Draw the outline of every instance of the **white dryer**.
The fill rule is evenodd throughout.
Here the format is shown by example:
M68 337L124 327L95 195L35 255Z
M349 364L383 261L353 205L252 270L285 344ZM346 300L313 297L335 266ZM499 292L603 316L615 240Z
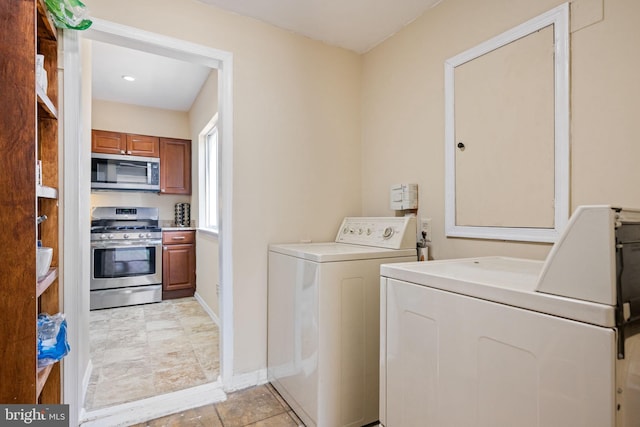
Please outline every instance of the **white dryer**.
M601 206L578 207L564 232L544 262L509 258L493 257L386 265L381 267L381 334L380 421L385 427L423 426L442 427L640 427L640 265L640 212Z
M414 261L416 257L416 217L349 217L344 219L334 242L320 243L279 244L269 246L268 311L268 379L307 426L332 427L367 425L378 420L380 265L386 263Z

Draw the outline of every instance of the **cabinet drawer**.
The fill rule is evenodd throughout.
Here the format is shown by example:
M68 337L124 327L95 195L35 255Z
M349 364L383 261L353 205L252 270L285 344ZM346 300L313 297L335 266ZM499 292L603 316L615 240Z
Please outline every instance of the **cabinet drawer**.
M195 239L195 231L165 231L162 235L162 240L163 244L179 244L194 243Z

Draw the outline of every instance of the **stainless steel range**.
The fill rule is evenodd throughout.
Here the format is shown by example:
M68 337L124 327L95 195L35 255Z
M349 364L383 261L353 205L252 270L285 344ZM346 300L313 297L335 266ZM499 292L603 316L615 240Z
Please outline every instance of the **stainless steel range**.
M92 210L91 233L91 259L90 310L158 302L162 300L162 233L158 223L158 209L142 207L96 207Z

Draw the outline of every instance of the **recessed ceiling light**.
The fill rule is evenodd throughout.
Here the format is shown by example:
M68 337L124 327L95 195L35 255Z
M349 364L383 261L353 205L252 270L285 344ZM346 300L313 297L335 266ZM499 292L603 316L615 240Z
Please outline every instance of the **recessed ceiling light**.
M123 79L127 81L132 82L136 80L136 78L132 76L128 75L123 75L122 78Z

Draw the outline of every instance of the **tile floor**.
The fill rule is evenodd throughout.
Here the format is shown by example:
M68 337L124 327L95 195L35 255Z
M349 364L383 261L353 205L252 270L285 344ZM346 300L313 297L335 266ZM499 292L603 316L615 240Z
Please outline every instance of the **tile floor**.
M207 313L202 308L195 298L183 298L145 305L90 311L90 356L94 367L87 393L85 407L88 411L146 398L183 389L217 380L219 373L219 349L218 328Z
M281 397L270 384L266 384L229 394L226 401L189 410L132 426L133 427L260 427L295 427L304 425Z

